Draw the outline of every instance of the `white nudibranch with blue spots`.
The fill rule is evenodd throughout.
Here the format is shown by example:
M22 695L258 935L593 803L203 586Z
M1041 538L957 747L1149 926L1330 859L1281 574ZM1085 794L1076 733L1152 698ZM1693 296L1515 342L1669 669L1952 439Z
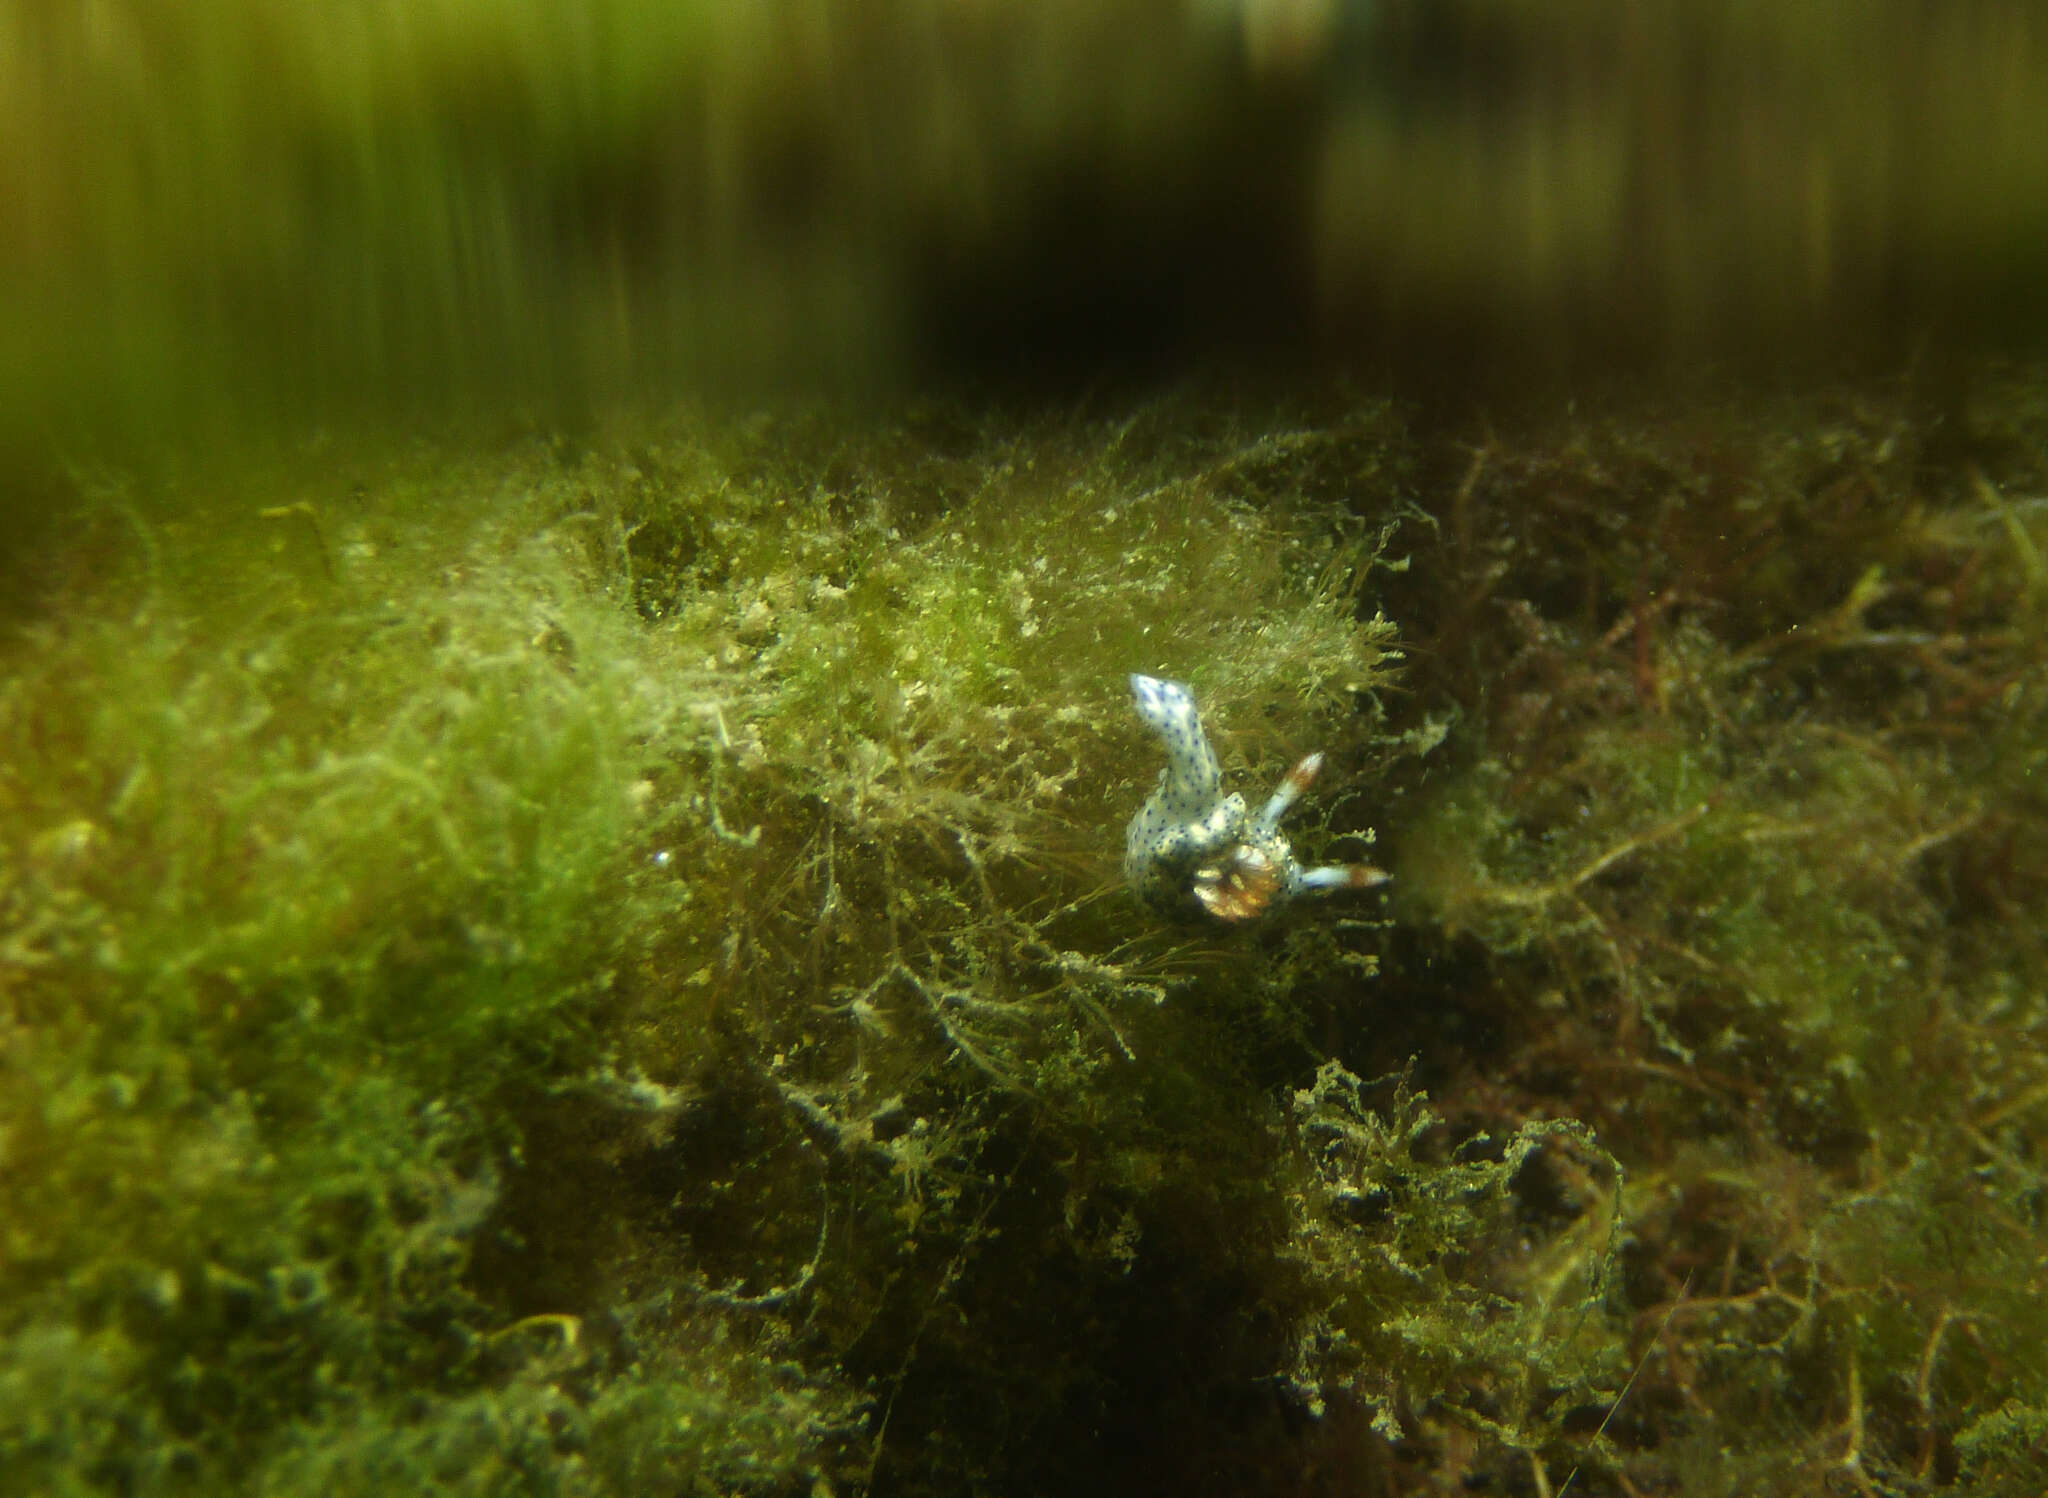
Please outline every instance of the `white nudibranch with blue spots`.
M1204 733L1191 690L1186 684L1133 674L1130 684L1137 713L1164 743L1168 761L1155 790L1128 825L1124 875L1140 898L1160 913L1178 917L1205 916L1232 923L1255 919L1302 894L1371 887L1390 877L1365 864L1302 867L1277 824L1321 768L1322 755L1310 754L1291 769L1255 818L1240 794L1223 795L1220 765Z

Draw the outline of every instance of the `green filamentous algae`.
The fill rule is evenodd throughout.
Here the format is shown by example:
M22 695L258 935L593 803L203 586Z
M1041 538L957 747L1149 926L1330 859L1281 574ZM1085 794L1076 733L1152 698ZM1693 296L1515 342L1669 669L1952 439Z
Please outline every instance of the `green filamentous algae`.
M632 0L340 7L113 1L0 12L0 824L0 1498L1049 1494L2036 1495L2048 1456L2048 763L2047 42L2020 5L1636 8L1381 3L656 5Z

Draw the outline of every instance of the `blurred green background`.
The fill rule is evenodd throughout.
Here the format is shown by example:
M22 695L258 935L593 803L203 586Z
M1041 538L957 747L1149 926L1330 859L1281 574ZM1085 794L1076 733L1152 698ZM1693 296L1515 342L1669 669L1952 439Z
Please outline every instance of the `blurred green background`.
M560 415L646 388L857 388L966 374L1003 380L1161 366L1214 351L1371 364L1455 388L1476 378L1695 361L1873 354L2039 336L2048 232L2048 21L2023 3L1517 3L1513 0L890 0L718 5L624 0L425 0L304 5L275 0L12 0L0 10L0 410L18 435L80 423L181 429L210 415L507 403Z

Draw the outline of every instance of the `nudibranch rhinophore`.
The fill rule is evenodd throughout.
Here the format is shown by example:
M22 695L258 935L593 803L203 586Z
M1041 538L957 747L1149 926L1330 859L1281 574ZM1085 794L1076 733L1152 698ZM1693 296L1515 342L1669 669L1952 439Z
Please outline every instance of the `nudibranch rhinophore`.
M1370 887L1387 881L1385 872L1362 864L1302 867L1278 829L1279 821L1320 770L1323 756L1311 753L1291 769L1255 818L1240 795L1222 793L1221 768L1203 730L1191 690L1183 683L1134 674L1129 681L1138 715L1163 741L1168 761L1155 790L1128 825L1124 874L1136 893L1153 909L1173 917L1207 917L1232 923L1256 919L1301 894Z

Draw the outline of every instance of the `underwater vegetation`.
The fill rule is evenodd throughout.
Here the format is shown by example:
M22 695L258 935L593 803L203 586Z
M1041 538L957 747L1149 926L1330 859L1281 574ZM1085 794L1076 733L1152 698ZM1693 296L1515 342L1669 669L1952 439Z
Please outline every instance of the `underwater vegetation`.
M1480 428L1333 387L1283 400L1215 386L1102 412L622 416L571 436L314 443L51 477L54 520L15 547L0 650L0 1493L902 1494L980 1492L2035 1493L2048 1452L2047 1129L2048 386L2039 371L1990 369L1939 405L1908 380L1815 392L1620 400ZM1227 785L1271 786L1316 750L1322 774L1288 824L1304 862L1384 866L1391 884L1300 901L1246 927L1163 921L1125 887L1123 830L1156 784L1159 742L1130 707L1132 672L1190 684Z

